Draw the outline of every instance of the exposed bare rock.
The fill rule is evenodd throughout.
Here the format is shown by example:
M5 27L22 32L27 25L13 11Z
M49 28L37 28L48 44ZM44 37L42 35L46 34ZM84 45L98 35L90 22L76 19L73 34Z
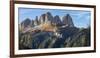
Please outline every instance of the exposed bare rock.
M31 24L31 20L28 18L24 20L21 24L21 26L25 27L23 28L30 26Z
M57 25L61 25L62 23L60 18L57 14L54 18L53 23L55 23Z
M70 27L74 27L73 20L72 22L72 17L68 14L66 15L62 18L63 22L63 24L69 26Z
M45 18L45 22L52 22L53 18L52 14L49 12L47 12Z
M45 16L47 15L43 14L42 14L39 19L40 24L41 23L44 23L45 21Z
M34 25L36 26L40 24L39 23L38 17L37 15L34 21Z

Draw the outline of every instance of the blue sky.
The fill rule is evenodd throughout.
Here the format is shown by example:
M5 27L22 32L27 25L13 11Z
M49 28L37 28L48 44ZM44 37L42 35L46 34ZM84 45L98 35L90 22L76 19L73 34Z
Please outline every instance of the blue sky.
M90 18L91 20L90 16L91 18L91 12L90 11L78 10L68 10L54 9L42 9L28 8L20 8L18 9L19 13L18 12L19 16L19 23L26 19L27 18L31 18L29 19L34 20L37 15L38 17L42 15L40 14L43 14L47 12L51 12L51 13L53 16L58 15L59 15L59 16L61 19L64 15L69 14L71 15L73 22L76 27L81 27L79 28L84 27L84 28L87 27L90 23Z

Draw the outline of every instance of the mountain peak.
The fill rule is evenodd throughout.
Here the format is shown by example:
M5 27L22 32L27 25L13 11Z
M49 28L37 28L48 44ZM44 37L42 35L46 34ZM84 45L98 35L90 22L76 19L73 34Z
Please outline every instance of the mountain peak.
M60 18L57 14L55 17L54 15L54 20L52 21L58 25L61 25L62 23Z
M45 14L52 15L50 14L52 13L48 12Z
M70 16L70 14L66 14L66 16Z
M47 12L45 16L45 21L48 22L52 22L53 18L52 14L49 12Z
M53 17L51 13L49 12L47 12L43 14L42 13L40 17L36 16L34 20L29 20L31 19L27 18L20 24L25 27L32 26L37 26L45 23L50 24L54 25L52 24L59 26L60 27L61 26L70 27L74 27L73 21L72 20L72 16L71 18L70 14L65 14L67 15L63 16L62 21L61 20L59 16L60 15L57 15Z
M34 25L38 25L39 24L38 17L37 15L34 21Z
M73 21L72 20L72 16L71 18L70 14L65 14L67 15L63 16L62 21L63 19L63 24L66 25L68 25L70 27L74 27Z
M41 23L44 23L45 22L45 18L46 14L42 14L39 19L40 24Z
M23 27L27 27L31 24L31 20L28 18L27 18L23 21L22 21L21 25L25 26Z
M22 22L28 21L32 21L28 18L27 18Z

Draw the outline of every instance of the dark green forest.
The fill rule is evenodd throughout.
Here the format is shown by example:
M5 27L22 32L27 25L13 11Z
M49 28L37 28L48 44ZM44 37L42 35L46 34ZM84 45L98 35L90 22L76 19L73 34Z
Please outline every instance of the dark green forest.
M77 28L69 28L62 30L62 29L59 31L58 32L64 35L62 35L62 38L60 38L54 35L53 32L42 32L44 31L33 33L34 32L29 33L31 32L26 33L22 34L24 33L19 32L19 36L20 34L19 39L19 49L35 49L50 48L57 48L72 47L79 47L90 46L90 27L81 29Z

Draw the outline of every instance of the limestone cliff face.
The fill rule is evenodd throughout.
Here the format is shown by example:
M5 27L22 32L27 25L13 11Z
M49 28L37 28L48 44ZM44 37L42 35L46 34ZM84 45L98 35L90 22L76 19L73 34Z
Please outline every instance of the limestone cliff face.
M39 23L38 17L37 15L34 21L34 25L36 26L40 24Z
M30 25L34 23L34 25L38 25L42 23L46 23L44 22L49 23L47 22L58 24L68 25L70 27L74 27L74 24L71 16L69 15L71 14L68 14L64 16L63 17L61 22L61 18L57 15L53 17L51 13L49 12L43 14L42 13L40 17L36 16L37 17L33 20L31 21L29 18L25 19L22 23L21 21L21 25L24 25L24 27L28 27L26 26Z
M42 14L39 19L40 24L41 23L44 23L45 21L45 16L47 15L43 14Z
M57 25L61 25L62 23L60 18L57 14L54 18L53 23L55 23Z
M45 22L52 22L53 18L52 14L49 12L47 12L45 18Z
M62 21L64 25L66 25L70 27L74 27L73 20L72 22L72 17L68 14L64 16L63 16L62 20L64 21Z
M39 19L40 24L47 23L51 23L53 21L53 17L51 13L49 12L42 14Z
M54 16L53 17L52 13L48 12L47 13L41 14L40 18L39 16L35 16L37 17L33 20L28 19L28 18L21 23L21 25L20 29L25 31L26 30L27 30L31 29L35 27L36 29L41 28L38 30L42 29L43 31L43 27L45 30L51 29L50 30L55 30L55 28L58 29L56 28L61 28L74 27L74 24L72 20L72 17L68 14L64 16L63 17L61 22L61 19L58 15ZM53 28L50 29L51 26ZM25 28L26 28L27 29L25 29Z
M74 22L73 24L72 17L69 15L71 14L68 14L64 16L63 17L61 22L61 19L58 15L54 16L49 12L42 14L39 19L39 22L42 23L49 23L59 25L67 25L69 27L74 27Z
M29 27L31 24L32 23L30 19L28 18L24 20L20 25L24 28Z

